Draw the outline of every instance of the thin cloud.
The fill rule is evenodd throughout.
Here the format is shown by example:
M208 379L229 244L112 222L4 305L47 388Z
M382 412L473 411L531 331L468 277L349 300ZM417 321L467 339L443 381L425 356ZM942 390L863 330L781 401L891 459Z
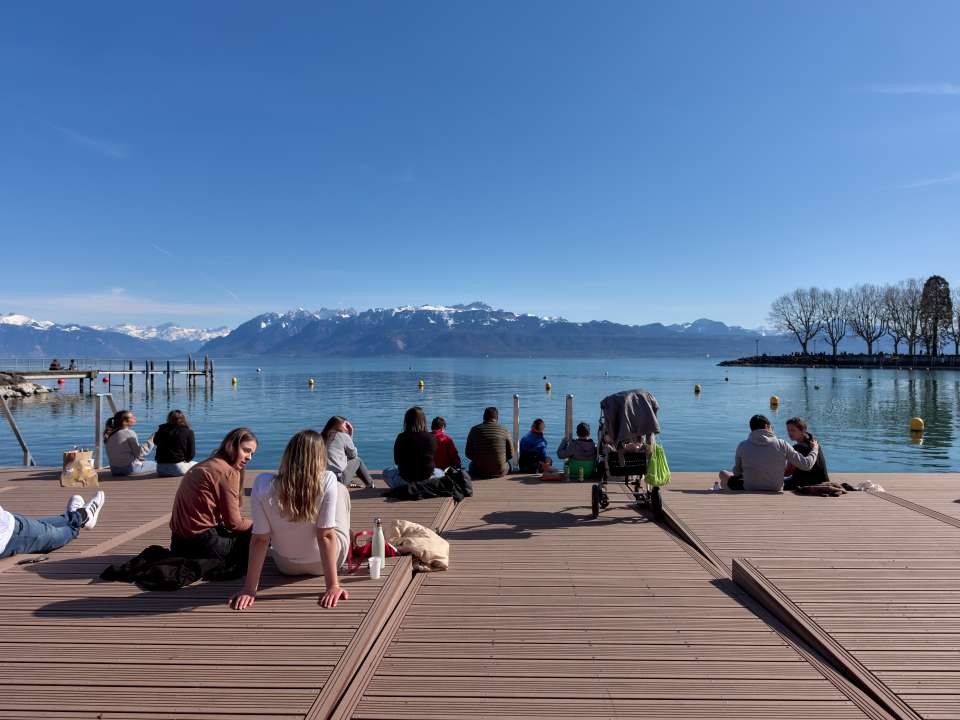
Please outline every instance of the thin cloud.
M21 308L26 314L47 317L50 313L61 317L65 308L76 316L81 316L102 318L107 317L152 316L165 318L188 316L208 316L236 312L237 308L227 308L220 305L208 304L173 302L132 295L121 288L113 288L107 292L70 294L29 297L20 296L12 297L0 297L0 306Z
M198 268L194 268L195 272L207 281L210 285L226 294L237 302L241 302L241 298L233 291L217 282L213 277L203 270ZM171 258L176 258L172 252L161 247L151 242L152 248L158 252Z
M869 86L870 91L877 94L900 95L922 95L945 96L960 95L960 84L945 82L930 82L926 83L878 84Z
M54 129L66 137L77 143L102 154L115 159L125 159L130 155L127 146L121 143L89 136L66 127L51 123L49 123L50 127Z
M956 172L943 176L923 179L899 186L899 189L914 189L955 183L960 182L960 172Z

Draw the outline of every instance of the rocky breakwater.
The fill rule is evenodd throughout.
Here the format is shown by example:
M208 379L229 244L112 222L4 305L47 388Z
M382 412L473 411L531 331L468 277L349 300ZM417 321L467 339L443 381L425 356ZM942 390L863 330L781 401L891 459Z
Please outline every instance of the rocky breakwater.
M53 392L53 389L45 386L30 382L26 382L17 376L4 373L0 373L0 396L7 398L19 398L26 397Z

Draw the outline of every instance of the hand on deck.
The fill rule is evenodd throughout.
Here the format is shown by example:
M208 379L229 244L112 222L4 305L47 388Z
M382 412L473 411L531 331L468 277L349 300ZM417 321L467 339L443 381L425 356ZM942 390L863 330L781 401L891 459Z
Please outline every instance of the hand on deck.
M338 585L337 585L330 588L328 588L324 594L319 597L318 604L324 608L335 608L340 600L349 600L349 593Z
M256 596L256 591L251 592L243 589L242 591L232 596L229 602L229 604L234 610L241 611L248 609L254 604Z

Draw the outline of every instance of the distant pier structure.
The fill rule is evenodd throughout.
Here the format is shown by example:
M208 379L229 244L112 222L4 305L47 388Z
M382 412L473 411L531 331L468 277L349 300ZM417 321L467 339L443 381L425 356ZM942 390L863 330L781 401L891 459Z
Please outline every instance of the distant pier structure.
M186 361L160 361L149 360L127 361L86 359L70 360L68 366L60 366L52 359L0 359L0 373L11 375L25 382L36 381L57 381L63 384L69 381L77 381L80 393L84 393L85 385L88 393L93 394L95 380L100 379L109 386L127 384L132 392L136 378L143 377L145 390L155 390L155 376L163 376L168 390L174 388L178 377L184 377L187 387L196 387L201 377L206 386L212 386L215 377L213 361L205 355L201 364L189 354Z

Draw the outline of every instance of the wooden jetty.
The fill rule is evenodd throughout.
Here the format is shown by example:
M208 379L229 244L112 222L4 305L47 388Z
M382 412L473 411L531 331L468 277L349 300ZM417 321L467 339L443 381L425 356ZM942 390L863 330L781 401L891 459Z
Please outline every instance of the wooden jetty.
M155 388L154 380L156 376L164 376L167 387L173 387L176 377L183 376L189 385L195 385L200 377L206 382L212 383L214 379L214 362L205 355L202 365L189 354L182 368L175 361L167 360L158 366L156 361L151 360L133 361L124 361L119 368L114 368L111 361L84 361L75 368L42 369L48 365L47 361L28 360L24 361L0 359L0 373L14 376L25 382L44 381L77 381L80 393L84 392L84 382L92 395L95 379L106 378L112 385L114 376L125 379L132 391L135 377L143 377L146 389L151 390ZM36 363L37 367L28 367ZM12 369L1 369L8 366Z
M17 565L18 557L0 560L1 717L98 718L615 718L960 718L960 527L942 519L960 517L946 502L960 497L960 475L872 476L889 492L828 498L710 492L711 474L677 473L665 496L671 528L617 501L595 521L589 520L589 483L543 483L526 475L475 482L475 496L456 506L448 499L396 504L369 490L353 492L354 528L370 527L374 517L410 519L439 529L452 545L448 572L413 575L408 559L390 560L384 577L373 582L362 573L342 580L352 597L337 609L324 611L315 605L323 580L283 578L268 561L257 602L251 611L235 614L225 603L241 582L202 583L175 593L148 593L95 579L104 566L168 539L167 522L177 479L101 479L108 498L99 526L39 564ZM6 509L33 515L57 513L73 490L58 487L55 471L21 468L0 471L0 501Z

